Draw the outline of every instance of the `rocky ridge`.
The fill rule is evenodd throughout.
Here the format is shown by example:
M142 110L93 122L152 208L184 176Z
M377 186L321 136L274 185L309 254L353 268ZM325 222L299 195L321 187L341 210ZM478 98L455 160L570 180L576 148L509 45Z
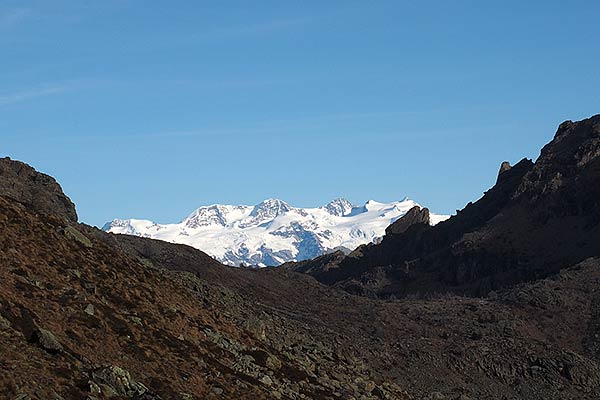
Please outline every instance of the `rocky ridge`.
M513 166L507 163L502 164L496 185L485 193L481 199L468 205L451 218L433 227L422 224L411 225L403 233L386 235L381 244L365 246L332 264L326 258L321 269L314 260L307 262L314 276L322 282L359 294L382 297L447 292L471 295L482 295L520 282L544 278L566 267L598 254L600 244L600 115L586 120L561 124L553 140L543 148L537 162L525 159ZM307 270L303 263L288 266L297 270ZM401 219L396 225L404 223Z

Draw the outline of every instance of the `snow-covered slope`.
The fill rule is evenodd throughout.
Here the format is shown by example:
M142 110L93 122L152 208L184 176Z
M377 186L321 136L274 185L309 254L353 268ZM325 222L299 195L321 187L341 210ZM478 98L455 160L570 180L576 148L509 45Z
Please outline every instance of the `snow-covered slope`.
M178 224L158 224L148 220L114 220L104 226L104 230L114 233L135 235L190 245L204 251L225 264L240 265L274 266L288 261L309 259L337 249L349 251L362 244L372 242L384 235L386 228L418 203L408 199L390 203L381 203L370 200L362 206L355 207L345 199L337 199L320 208L296 208L281 200L268 199L254 206L213 205L200 207ZM447 216L431 214L431 224L445 220Z

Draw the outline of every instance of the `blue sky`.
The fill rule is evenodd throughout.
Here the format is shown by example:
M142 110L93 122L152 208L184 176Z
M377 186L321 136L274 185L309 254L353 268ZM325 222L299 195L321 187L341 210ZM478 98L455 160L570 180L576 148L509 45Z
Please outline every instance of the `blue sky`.
M493 185L500 162L538 157L540 147L551 139L560 121L580 119L600 113L599 1L398 1L259 1L0 1L0 154L25 161L56 178L77 205L81 221L99 226L115 217L149 218L161 222L177 222L199 205L216 203L254 204L268 197L281 198L297 206L319 206L340 195L358 204L367 200L392 201L408 196L438 212L452 213Z

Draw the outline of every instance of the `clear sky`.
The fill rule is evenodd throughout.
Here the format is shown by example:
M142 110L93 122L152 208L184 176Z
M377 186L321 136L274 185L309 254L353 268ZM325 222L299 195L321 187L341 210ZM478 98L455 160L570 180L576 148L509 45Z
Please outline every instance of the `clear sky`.
M340 195L357 204L367 200L390 201L410 197L439 213L452 213L493 185L501 162L538 157L540 147L551 139L561 120L578 120L600 112L600 1L259 1L61 1L0 1L0 154L25 161L56 178L77 205L81 220L98 226L115 217L149 218L160 222L177 222L198 206L215 203L254 204L268 197L281 198L296 206L319 206Z

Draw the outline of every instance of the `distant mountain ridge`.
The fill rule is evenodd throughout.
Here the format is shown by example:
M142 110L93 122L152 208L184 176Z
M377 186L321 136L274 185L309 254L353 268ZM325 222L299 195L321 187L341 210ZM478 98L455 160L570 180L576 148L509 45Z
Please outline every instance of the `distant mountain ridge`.
M371 200L360 206L355 206L346 199L338 198L321 207L313 208L296 208L282 200L270 198L254 206L242 205L222 205L218 204L200 207L179 223L173 224L159 224L149 220L131 219L116 219L106 224L103 228L107 232L145 237L189 245L202 250L224 263L230 265L274 266L291 261L299 261L312 258L337 250L348 252L360 245L377 241L384 235L386 228L419 204L407 198L401 201L382 203ZM449 218L444 215L431 214L431 225Z

